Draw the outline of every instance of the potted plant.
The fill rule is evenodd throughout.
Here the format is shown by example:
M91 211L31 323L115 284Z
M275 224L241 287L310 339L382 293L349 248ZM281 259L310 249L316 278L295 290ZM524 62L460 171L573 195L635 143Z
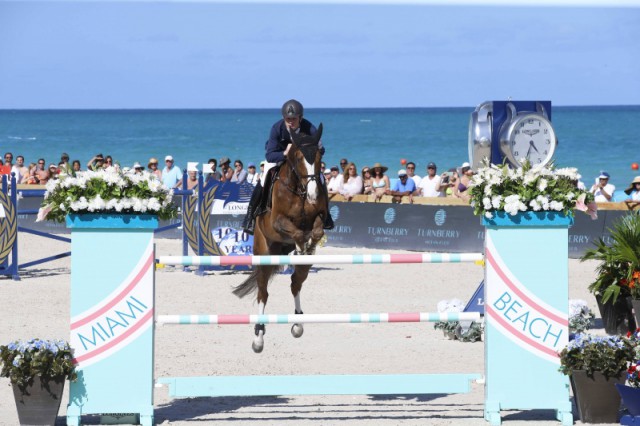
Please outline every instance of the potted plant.
M582 257L581 261L594 260L599 261L596 280L589 285L589 290L596 296L607 334L621 334L635 330L637 322L631 311L632 303L636 303L640 313L640 302L630 302L627 298L631 296L631 301L640 299L640 234L640 215L635 212L627 215L616 221L610 231L609 244L600 237L595 243L595 247L588 249Z
M0 346L0 376L9 378L12 386L20 423L35 425L54 424L60 404L65 380L73 380L77 378L72 357L72 351L67 342L60 340L50 340L32 339L27 341L18 340L5 345Z
M37 220L40 221L45 219L57 222L64 222L67 215L87 214L96 213L133 214L138 215L151 214L165 220L177 217L177 208L172 202L172 192L154 175L145 171L139 174L132 171L126 172L113 168L103 170L78 172L74 174L61 174L58 179L51 180L47 183L45 195L42 207L39 212Z
M580 333L559 353L561 365L560 370L563 374L570 376L571 384L581 420L586 423L613 423L618 421L618 411L620 404L620 396L614 384L625 384L627 370L629 363L633 361L635 353L633 341L620 336L597 336Z
M527 160L519 169L511 169L506 164L500 165L486 165L478 170L472 179L470 188L471 202L475 214L491 219L498 215L508 214L514 216L521 212L556 212L569 216L573 216L573 210L577 209L588 213L593 219L597 218L597 211L592 194L577 187L579 176L575 168L556 168L551 164L544 166L532 166Z

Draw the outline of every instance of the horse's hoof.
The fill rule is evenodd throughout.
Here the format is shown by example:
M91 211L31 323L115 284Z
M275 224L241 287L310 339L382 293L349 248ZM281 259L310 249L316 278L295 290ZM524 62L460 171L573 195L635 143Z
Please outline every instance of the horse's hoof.
M254 340L252 344L252 348L255 354L256 353L260 353L263 351L264 347L264 342L262 341Z
M303 326L304 325L300 324L294 323L291 329L291 333L294 338L298 338L302 336L304 331Z

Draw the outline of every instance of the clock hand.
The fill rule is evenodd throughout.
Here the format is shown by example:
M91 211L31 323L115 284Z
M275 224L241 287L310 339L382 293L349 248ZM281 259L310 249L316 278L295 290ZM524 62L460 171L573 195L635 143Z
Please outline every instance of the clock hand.
M531 150L531 146L530 146L525 157L528 160L530 157Z
M532 148L537 152L539 152L537 148L535 147L534 142L533 140L530 140L530 149Z

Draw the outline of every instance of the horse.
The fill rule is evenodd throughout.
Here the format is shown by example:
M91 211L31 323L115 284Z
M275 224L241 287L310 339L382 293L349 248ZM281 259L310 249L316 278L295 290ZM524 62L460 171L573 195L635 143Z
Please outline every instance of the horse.
M324 235L323 224L327 213L327 193L325 185L320 176L320 165L322 156L319 143L322 133L322 124L320 124L314 136L292 133L292 143L283 163L274 178L271 194L271 207L264 213L256 218L253 248L254 255L285 255L293 252L297 255L314 255L317 244ZM263 315L268 298L267 286L280 266L274 265L257 265L247 279L233 290L233 294L241 298L257 290L256 298L260 315ZM311 265L295 265L291 280L291 289L295 305L295 314L302 314L300 299L301 288L308 275ZM265 324L256 324L252 348L255 353L263 352L264 344ZM292 335L298 339L304 332L302 324L294 323L291 329Z

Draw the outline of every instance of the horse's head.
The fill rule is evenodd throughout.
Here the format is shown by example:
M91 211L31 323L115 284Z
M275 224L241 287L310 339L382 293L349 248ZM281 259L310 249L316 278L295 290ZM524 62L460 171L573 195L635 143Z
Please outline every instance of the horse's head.
M288 153L287 159L295 174L307 193L309 197L315 199L317 192L316 180L319 180L320 172L320 163L322 157L320 147L320 141L323 129L323 125L319 124L316 134L312 135L293 133L291 135L293 143L291 148Z
M302 162L306 163L307 174L311 174L315 175L319 174L319 167L321 158L320 147L320 141L323 129L322 122L318 128L316 133L312 135L293 133L292 136L293 145L290 151L290 159L294 163L298 163ZM313 165L313 169L309 168Z

